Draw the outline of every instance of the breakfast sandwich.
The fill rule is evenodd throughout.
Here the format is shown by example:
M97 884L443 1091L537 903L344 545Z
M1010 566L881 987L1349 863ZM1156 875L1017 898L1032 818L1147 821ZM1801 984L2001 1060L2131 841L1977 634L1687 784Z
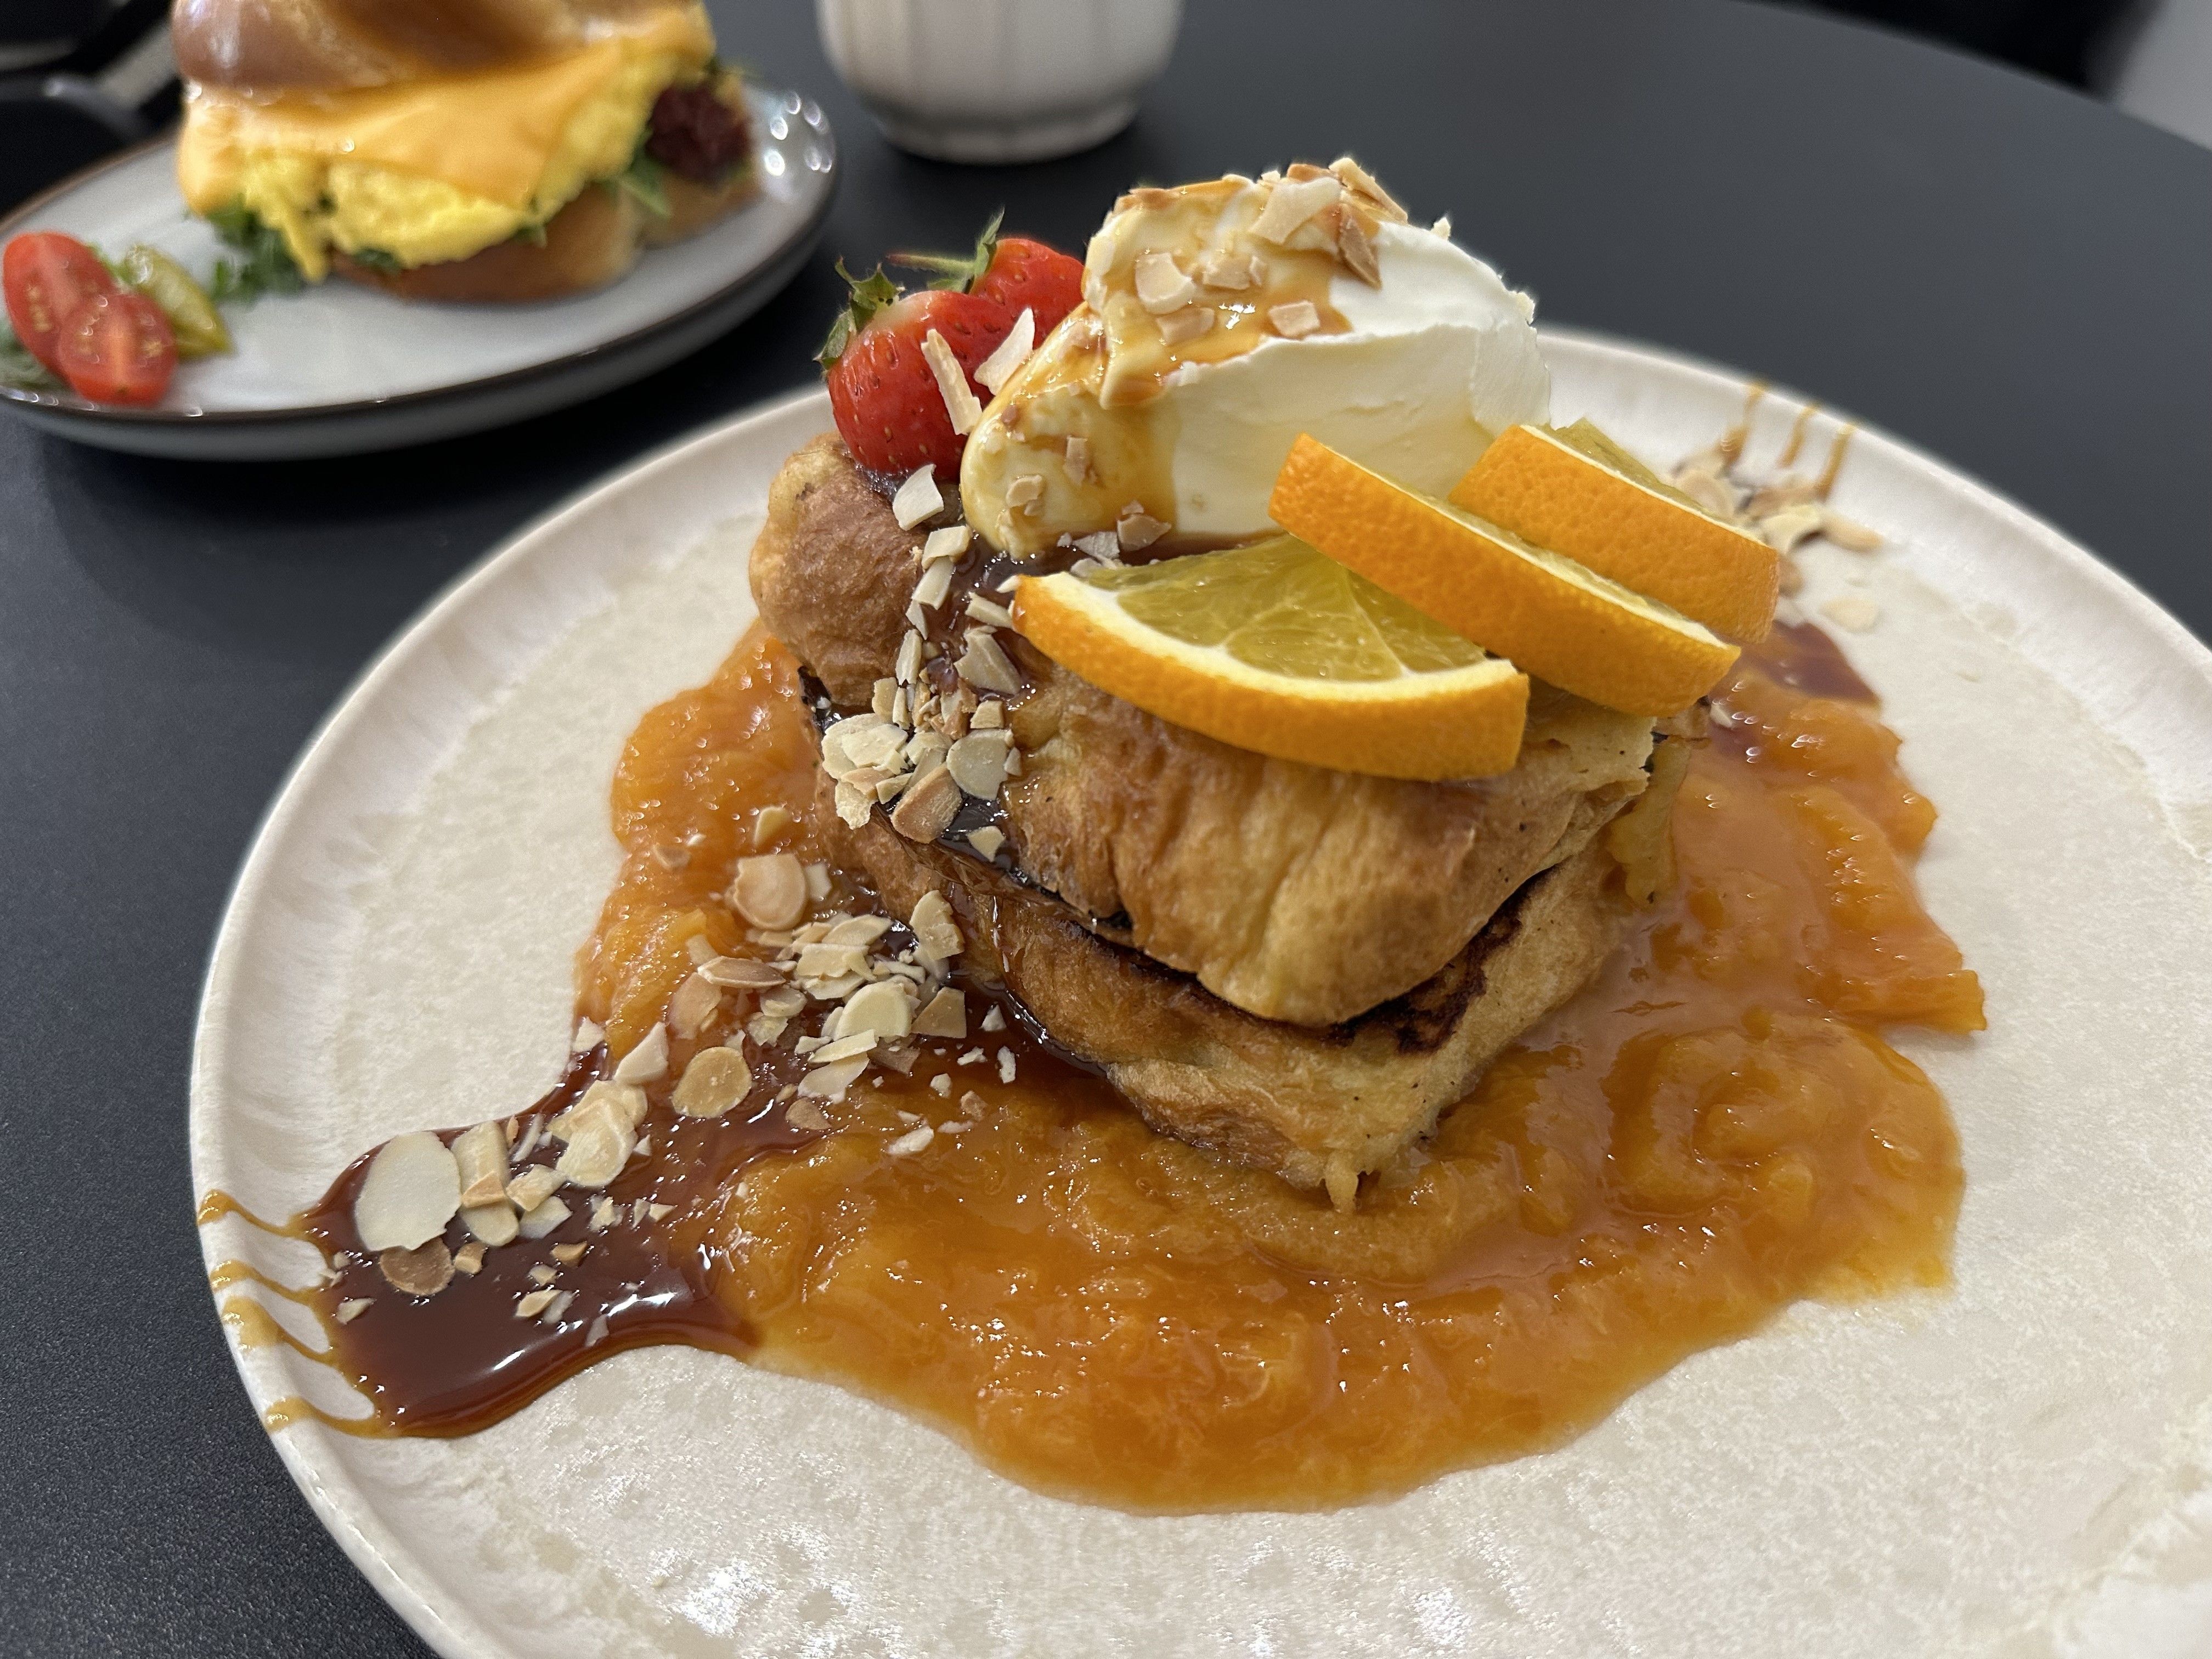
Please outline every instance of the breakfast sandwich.
M1508 1045L1587 981L1668 877L1668 811L1704 721L1699 701L1735 649L1694 619L1447 500L1498 432L1547 431L1549 387L1525 301L1438 229L1414 227L1364 171L1347 162L1125 196L1076 271L987 311L998 253L988 244L942 288L898 298L880 275L862 283L826 355L840 428L792 457L776 486L750 571L763 619L818 683L824 795L878 891L900 914L939 894L970 942L967 970L1008 990L1064 1052L1099 1067L1155 1127L1349 1202L1358 1182L1420 1139ZM1733 620L1771 610L1773 555L1738 535ZM1633 547L1613 567L1642 580Z
M178 172L185 202L234 240L276 245L308 282L335 274L412 299L522 301L589 290L619 277L646 247L703 229L756 191L741 79L716 63L712 29L697 0L175 0L172 34L187 88Z

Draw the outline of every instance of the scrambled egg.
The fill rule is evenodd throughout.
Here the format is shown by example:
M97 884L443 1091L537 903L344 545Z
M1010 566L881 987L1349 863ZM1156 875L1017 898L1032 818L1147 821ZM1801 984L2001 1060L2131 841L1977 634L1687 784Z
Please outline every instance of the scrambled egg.
M713 44L702 15L690 10L661 13L636 32L603 37L553 61L521 67L331 94L285 94L266 100L194 88L179 144L179 179L188 205L201 215L239 204L279 232L305 277L319 281L328 273L329 250L378 252L409 266L460 259L545 222L593 181L621 173L630 162L654 100L667 86L701 79Z

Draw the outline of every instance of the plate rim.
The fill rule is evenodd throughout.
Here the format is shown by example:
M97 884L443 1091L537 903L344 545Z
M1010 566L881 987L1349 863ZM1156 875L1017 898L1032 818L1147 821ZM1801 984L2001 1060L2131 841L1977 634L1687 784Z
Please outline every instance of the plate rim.
M221 1058L232 1039L218 1020L240 975L243 916L276 873L276 853L293 817L308 808L305 784L338 758L335 748L370 711L372 695L434 641L451 611L535 556L539 546L609 495L648 486L656 475L726 442L751 424L767 426L813 404L829 425L827 393L819 386L801 386L702 426L592 479L506 537L434 594L364 665L314 727L258 822L223 904L195 1013L187 1125L193 1202L203 1194L202 1147L210 1128ZM359 1516L342 1507L297 1433L270 1434L280 1461L324 1528L392 1608L443 1659L519 1659L525 1650L443 1592L435 1602L394 1561L362 1522L376 1516L373 1503ZM1855 441L1883 447L1923 477L1932 477L2035 541L2076 574L2091 580L2185 663L2208 691L2212 691L2212 649L2122 572L2004 493L1848 411L1821 403L1821 411L1856 428ZM1540 330L1543 343L1671 374L1685 371L1736 389L1759 385L1769 397L1802 407L1816 402L1783 383L1765 380L1710 359L1586 328L1549 327ZM260 1402L234 1336L225 1332L234 1365L257 1419ZM203 1264L214 1258L210 1229L201 1228Z
M104 404L0 382L0 402L60 423L199 431L320 424L374 415L393 415L454 398L495 396L623 353L665 333L696 322L730 301L793 250L811 245L824 228L842 184L843 167L836 137L821 105L796 89L747 80L748 95L800 102L798 113L827 146L823 189L805 219L763 258L697 301L614 337L518 368L434 387L344 402L248 410L184 410ZM32 216L104 173L136 163L176 143L180 128L173 127L97 161L59 181L0 219L0 246L25 229Z

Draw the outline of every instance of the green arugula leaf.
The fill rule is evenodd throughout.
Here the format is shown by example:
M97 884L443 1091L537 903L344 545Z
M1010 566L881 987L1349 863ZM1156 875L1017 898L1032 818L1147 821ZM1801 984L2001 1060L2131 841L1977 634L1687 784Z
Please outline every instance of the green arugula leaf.
M0 319L0 384L35 391L61 390L63 383L34 358L7 323Z
M387 273L397 272L404 269L401 261L394 255L383 250L372 247L363 247L351 252L348 257L356 264L368 269Z
M672 213L663 185L664 170L661 165L644 152L641 140L640 148L623 173L616 175L612 182L617 189L628 192L649 211L665 218Z
M234 204L208 214L208 221L221 239L244 256L240 260L218 259L209 292L216 301L248 303L267 294L298 293L305 284L281 234L242 205Z

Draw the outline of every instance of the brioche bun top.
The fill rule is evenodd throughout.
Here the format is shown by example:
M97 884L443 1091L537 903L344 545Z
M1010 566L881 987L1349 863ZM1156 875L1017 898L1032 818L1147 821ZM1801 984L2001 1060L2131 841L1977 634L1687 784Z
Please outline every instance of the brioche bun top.
M204 86L247 92L375 87L435 76L501 68L556 56L604 33L624 32L659 14L697 12L696 0L173 0L172 29L176 58L184 76Z

